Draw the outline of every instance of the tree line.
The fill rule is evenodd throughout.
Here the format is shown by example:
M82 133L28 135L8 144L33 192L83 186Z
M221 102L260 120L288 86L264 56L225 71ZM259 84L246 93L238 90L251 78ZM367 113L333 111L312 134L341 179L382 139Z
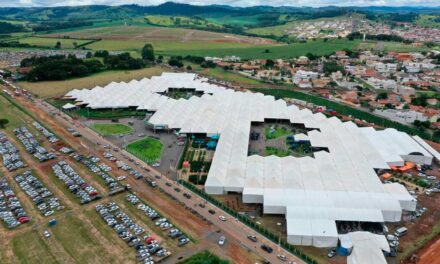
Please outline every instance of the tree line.
M107 70L129 70L140 69L153 64L155 59L153 47L149 44L146 44L142 52L142 58L133 58L128 52L112 55L107 51L97 51L94 53L88 52L85 59L78 58L74 55L58 55L42 57L34 57L22 59L20 66L23 67L32 67L31 71L26 75L25 79L32 82L55 80L63 80L71 78L82 77L95 73Z

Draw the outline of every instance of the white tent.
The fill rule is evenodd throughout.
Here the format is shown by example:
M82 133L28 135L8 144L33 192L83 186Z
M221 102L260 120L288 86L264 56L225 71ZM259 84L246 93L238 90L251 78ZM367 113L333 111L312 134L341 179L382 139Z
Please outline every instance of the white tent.
M391 165L402 165L407 161L415 161L422 164L430 164L437 153L433 149L429 149L418 139L393 129L386 129L379 131L369 127L358 128L353 122L343 122L335 117L327 118L321 113L313 113L307 109L300 109L294 105L288 106L285 101L258 93L238 92L208 83L206 79L200 78L193 74L165 73L161 76L127 83L112 83L103 88L99 87L89 90L74 90L65 95L92 108L111 108L132 107L155 112L148 121L151 126L173 129L180 129L180 133L203 133L220 136L205 186L205 191L210 194L223 194L227 192L238 192L243 194L243 202L248 203L261 203L265 214L286 214L288 241L293 244L310 245L321 247L335 246L338 238L335 221L400 222L402 210L415 210L416 200L399 184L383 185L374 169L389 169ZM309 140L312 147L326 148L328 151L315 152L313 157L274 157L248 156L249 136L252 122L263 122L268 118L288 121L298 124L303 124L310 131L306 134L296 135L298 139ZM192 89L203 92L202 96L176 100L162 94L171 89Z
M65 110L71 110L77 108L77 106L70 103L68 103L63 106L61 107Z
M352 232L344 235L340 235L341 240L347 241L351 241L353 249L351 253L347 259L347 264L385 264L387 263L383 252L390 252L390 248L387 240L384 235L379 235L368 232Z

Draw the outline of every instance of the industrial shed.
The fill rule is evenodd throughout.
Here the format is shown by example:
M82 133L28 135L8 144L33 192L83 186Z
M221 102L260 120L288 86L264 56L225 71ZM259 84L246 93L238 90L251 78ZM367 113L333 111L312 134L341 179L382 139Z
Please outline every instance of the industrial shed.
M382 184L375 169L388 169L392 166L403 166L406 160L422 164L431 164L434 155L439 155L428 148L418 139L393 129L387 129L379 131L369 127L358 127L352 122L343 122L336 117L328 118L321 113L313 113L307 109L300 109L294 105L287 105L285 101L258 93L238 92L211 84L193 74L163 74L162 76L119 84L113 83L104 88L97 87L91 90L73 90L65 96L83 103L92 108L106 108L135 107L154 112L148 122L151 126L177 130L181 133L200 133L209 135L220 135L214 158L205 185L205 191L210 194L223 194L229 192L242 193L244 203L261 203L265 214L286 214L288 242L300 245L312 245L318 247L333 247L337 245L338 237L336 221L351 221L383 223L400 221L403 210L415 211L417 201L400 184ZM309 132L301 137L310 141L311 146L329 149L313 153L315 157L304 157L248 156L248 149L251 125L254 122L264 122L269 119L286 121L295 124L304 124ZM200 97L193 96L189 99L172 99L160 94L170 88L194 88L205 93Z

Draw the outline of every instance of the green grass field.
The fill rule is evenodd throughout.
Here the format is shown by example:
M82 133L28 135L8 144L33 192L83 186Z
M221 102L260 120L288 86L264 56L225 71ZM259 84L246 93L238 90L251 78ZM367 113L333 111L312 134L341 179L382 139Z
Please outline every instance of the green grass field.
M5 118L9 120L9 122L6 126L6 130L12 133L12 130L20 126L22 126L29 122L33 121L30 117L26 115L21 111L14 106L2 96L0 96L0 114L1 118Z
M69 80L59 81L29 82L19 82L18 84L21 88L25 89L42 98L46 98L63 95L69 91L75 89L88 88L92 88L96 86L100 86L102 87L113 81L118 82L124 81L127 82L134 79L139 80L143 78L159 75L165 71L170 71L168 69L157 66L156 67L146 68L138 70L126 71L107 71L86 77Z
M260 22L259 18L263 16L262 14L250 15L236 15L224 13L212 13L202 16L206 19L217 24L230 25L244 26L249 25L256 25Z
M398 42L383 42L371 41L368 41L364 42L360 42L357 48L363 50L381 50L385 51L406 52L418 52L427 51L431 50L431 49L425 46L412 46L411 44L407 44Z
M61 44L61 48L64 49L71 49L75 48L74 42L78 45L81 45L88 42L90 41L88 40L70 39L58 38L28 37L26 38L19 39L19 42L22 43L33 45L40 47L49 48L54 48L58 40Z
M306 43L295 43L288 45L268 45L242 48L238 48L230 49L232 48L207 49L203 49L188 51L189 50L164 51L159 53L166 55L172 55L176 56L179 55L183 56L187 55L204 56L216 56L221 57L229 55L234 55L239 56L243 59L255 59L259 58L264 59L290 58L302 56L310 52L317 55L327 55L339 50L348 49L356 49L360 41L356 40L354 41L350 41L346 39L329 39L326 43L321 38L315 41L309 41ZM267 54L266 50L270 51Z
M59 263L56 258L50 250L48 245L41 234L34 230L35 231L26 232L21 234L17 236L12 239L12 249L15 256L19 263L55 263ZM32 241L32 243L28 242Z
M91 125L91 129L103 136L119 135L124 134L129 134L133 132L133 128L129 126L122 124L109 124L99 123L95 123Z
M127 144L126 150L140 159L148 163L153 163L159 161L162 153L163 148L163 144L158 140L153 138L148 137L143 139L133 142L128 145Z

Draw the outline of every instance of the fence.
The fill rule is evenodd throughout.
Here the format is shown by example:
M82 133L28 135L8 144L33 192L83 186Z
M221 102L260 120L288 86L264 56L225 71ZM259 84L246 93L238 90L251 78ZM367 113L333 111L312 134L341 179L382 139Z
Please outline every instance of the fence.
M258 224L251 220L246 216L238 213L212 197L202 190L199 189L190 183L183 180L179 180L179 183L198 195L236 218L254 230L267 238L275 243L280 243L281 247L298 257L307 263L312 264L317 264L317 261L313 259L289 243L284 239Z

